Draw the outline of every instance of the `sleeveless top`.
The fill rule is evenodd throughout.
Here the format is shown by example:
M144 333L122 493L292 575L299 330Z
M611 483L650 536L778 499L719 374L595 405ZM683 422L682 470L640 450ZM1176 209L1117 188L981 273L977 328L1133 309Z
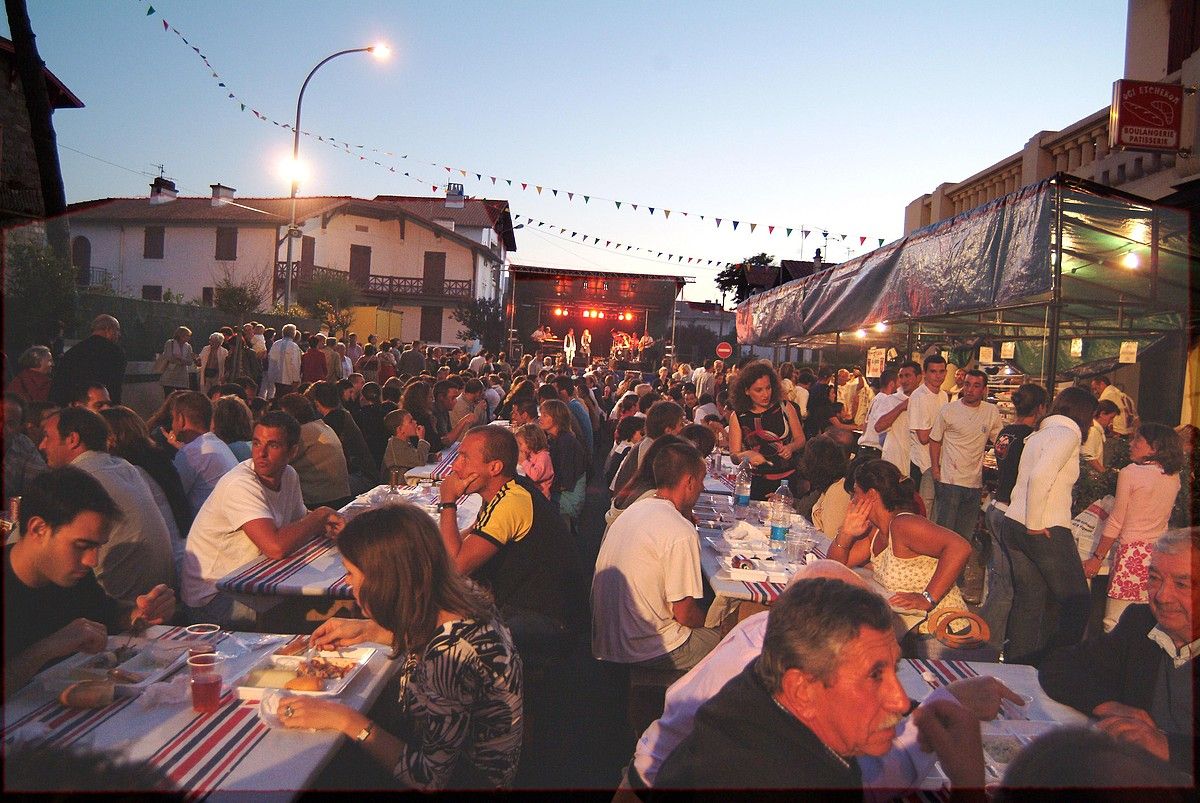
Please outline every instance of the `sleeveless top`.
M767 458L767 462L753 468L753 473L774 480L784 479L796 471L791 460L780 457L778 453L778 446L793 442L794 434L790 431L789 420L778 401L760 413L749 411L736 413L742 434L743 448L751 449L758 452Z
M891 527L890 523L885 548L871 557L873 570L879 583L892 593L920 593L926 590L929 581L937 569L938 558L922 554L911 558L899 558L893 553ZM939 602L936 607L927 613L897 613L910 629L919 622L918 633L929 634L929 623L946 610L968 610L957 585L952 585L950 590ZM901 516L917 514L902 511L893 516L892 523Z

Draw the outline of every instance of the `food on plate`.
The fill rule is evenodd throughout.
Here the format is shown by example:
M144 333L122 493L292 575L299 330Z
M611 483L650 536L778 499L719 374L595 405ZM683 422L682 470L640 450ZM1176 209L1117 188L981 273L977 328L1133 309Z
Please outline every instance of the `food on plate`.
M1005 734L994 734L992 735L984 735L982 739L984 751L994 763L1007 765L1013 761L1024 745L1020 739L1013 735Z
M111 665L115 666L126 662L137 656L139 649L131 645L124 645L116 649L110 653L105 654L111 656Z
M283 688L291 681L297 678L296 670L271 667L265 667L251 672L247 679L247 685L262 688Z
M146 676L138 673L126 671L119 668L115 668L108 670L107 677L117 683L128 684L134 684L142 682Z
M71 684L59 695L59 702L64 706L74 708L102 708L112 703L114 697L115 685L112 681L86 680Z
M351 672L357 664L352 661L342 661L334 659L327 659L319 656L300 663L296 671L302 675L310 675L323 679L341 679Z
M324 681L320 678L314 675L309 675L300 675L288 681L284 684L284 688L297 691L320 691L324 690Z
M308 647L308 637L304 636L296 636L276 650L274 654L280 656L292 656L302 654Z
M756 569L754 562L751 559L740 556L732 558L731 565L733 569Z

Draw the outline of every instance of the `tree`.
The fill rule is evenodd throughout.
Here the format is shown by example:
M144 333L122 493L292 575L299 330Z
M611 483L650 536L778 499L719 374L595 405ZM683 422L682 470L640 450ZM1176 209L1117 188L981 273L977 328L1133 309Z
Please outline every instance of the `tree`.
M484 348L494 352L503 349L507 331L507 322L505 318L503 304L494 300L474 298L461 303L452 313L452 317L464 326L456 333L461 340L466 341L478 338Z
M353 307L358 300L359 288L348 277L330 273L320 273L310 281L305 282L296 287L295 300L303 307L313 312L313 316L328 325L331 333L343 338L348 333L353 321Z
M253 272L242 278L238 277L231 266L224 265L220 276L214 283L214 306L231 317L238 323L245 322L254 312L261 310L267 283L265 271Z
M69 332L75 324L78 298L75 270L67 259L58 256L32 231L28 230L11 236L6 243L6 268L4 274L4 340L6 353L14 357L30 345L41 343L46 344L57 329L57 321L62 321Z
M715 278L715 284L722 293L733 293L737 304L747 300L754 290L754 286L749 282L749 277L754 271L764 268L770 268L777 271L772 265L775 257L764 252L750 257L741 262L723 269ZM775 286L774 282L767 286Z

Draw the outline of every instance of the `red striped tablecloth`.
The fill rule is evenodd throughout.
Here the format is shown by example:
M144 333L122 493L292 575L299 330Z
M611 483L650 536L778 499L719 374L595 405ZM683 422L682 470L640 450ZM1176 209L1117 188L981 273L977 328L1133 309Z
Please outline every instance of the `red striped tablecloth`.
M980 672L967 661L930 659L906 659L928 685L935 690L957 680L966 679L980 676ZM1005 702L997 717L1003 719L1028 719L1027 715L1018 708Z
M301 594L301 590L285 585L286 581L336 548L334 541L319 536L283 560L275 560L265 557L250 564L236 574L223 578L217 582L217 587L224 592L233 593L273 595ZM351 599L352 595L345 579L345 573L341 572L327 587L328 596L339 599Z
M438 480L442 479L450 473L451 467L458 454L459 445L457 442L444 449L442 456L434 468L432 474L432 478Z
M777 583L766 581L742 581L748 591L750 600L759 604L767 605L773 603L781 594L786 587L786 583ZM826 557L825 553L818 547L814 546L812 551L817 557L822 559Z
M220 706L215 713L194 715L177 731L167 739L163 747L149 757L148 763L158 768L180 787L188 790L189 798L214 791L266 735L270 728L258 717L258 701L241 701L231 689L222 696Z

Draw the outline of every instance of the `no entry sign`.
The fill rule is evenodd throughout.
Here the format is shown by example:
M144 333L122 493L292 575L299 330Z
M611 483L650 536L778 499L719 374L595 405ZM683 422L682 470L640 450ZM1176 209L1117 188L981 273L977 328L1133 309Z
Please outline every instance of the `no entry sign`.
M715 351L718 358L725 359L732 357L733 349L730 343L724 341L717 344Z

